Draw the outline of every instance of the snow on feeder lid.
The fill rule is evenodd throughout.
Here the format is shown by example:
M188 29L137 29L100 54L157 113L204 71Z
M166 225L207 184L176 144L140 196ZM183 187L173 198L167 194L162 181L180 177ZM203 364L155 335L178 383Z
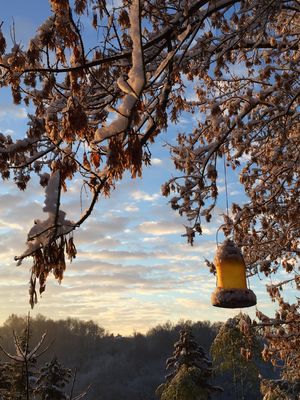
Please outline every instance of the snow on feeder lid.
M246 267L244 259L240 250L232 240L226 240L223 244L218 246L216 255L214 261L217 273L217 287L212 295L211 300L213 306L225 308L241 308L254 306L256 303L256 297L253 291L247 288L246 273Z

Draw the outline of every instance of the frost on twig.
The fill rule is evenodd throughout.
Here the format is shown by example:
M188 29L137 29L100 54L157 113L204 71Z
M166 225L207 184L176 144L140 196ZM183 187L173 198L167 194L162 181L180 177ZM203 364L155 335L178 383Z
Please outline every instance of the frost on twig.
M32 350L29 349L29 336L30 332L29 319L29 314L23 336L18 336L14 331L13 333L14 343L16 354L12 354L7 351L0 344L0 349L7 357L16 362L28 364L33 361L34 362L46 351L47 351L49 346L42 350L40 350L45 340L47 334L45 333L41 336L40 340Z
M117 83L120 89L125 93L126 93L122 100L121 104L117 110L118 116L113 120L111 124L107 126L103 126L96 131L94 139L95 143L99 142L123 132L128 128L134 107L141 95L145 84L145 74L141 34L141 5L139 0L134 0L131 5L129 19L130 17L130 35L133 43L132 56L132 67L129 72L127 82L122 76L118 79Z

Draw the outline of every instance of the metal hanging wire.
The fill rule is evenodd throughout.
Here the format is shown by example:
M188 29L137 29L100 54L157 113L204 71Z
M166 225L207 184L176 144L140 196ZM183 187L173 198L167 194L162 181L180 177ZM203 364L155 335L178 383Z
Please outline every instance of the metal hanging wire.
M225 154L224 152L223 157L224 176L225 193L226 209L226 214L229 219L229 200L228 191L227 172L227 168ZM218 236L219 232L223 225L222 225L217 229L216 236L216 244L219 245Z
M225 157L225 153L224 152L223 157L224 171L224 175L225 191L226 205L226 209L227 217L229 217L229 207L228 192L227 175L226 161Z

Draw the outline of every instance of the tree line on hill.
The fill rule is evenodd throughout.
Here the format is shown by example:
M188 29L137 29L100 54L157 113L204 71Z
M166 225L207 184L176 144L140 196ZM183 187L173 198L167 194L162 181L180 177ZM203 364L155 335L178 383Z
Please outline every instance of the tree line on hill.
M93 400L114 400L118 398L125 400L142 400L168 399L167 395L162 393L161 387L173 387L188 371L199 380L198 369L202 370L201 381L212 387L218 386L224 389L211 394L212 398L221 400L232 399L261 399L259 374L268 379L276 377L276 373L269 364L263 363L258 353L263 344L260 338L256 338L255 350L252 359L242 356L240 349L245 345L241 331L233 323L236 319L231 319L227 324L204 322L179 321L176 325L169 322L151 329L145 334L135 332L130 338L111 334L93 321L82 321L72 318L55 321L40 315L30 320L30 330L25 317L11 315L0 328L1 345L0 366L0 394L3 393L3 400L44 399L60 400L82 398ZM24 370L17 361L8 355L20 355L20 347L27 346L28 354L34 350L39 356L33 355L27 366L32 384L31 397L26 397ZM54 386L59 389L62 397L47 397L37 390L38 384L42 388ZM16 393L16 383L13 391L9 378L19 382L21 395L13 394L9 397L6 393ZM166 359L168 367L172 366L173 372L172 379L166 376ZM213 368L208 358L213 358ZM180 344L182 340L190 347ZM201 383L200 390L204 387Z

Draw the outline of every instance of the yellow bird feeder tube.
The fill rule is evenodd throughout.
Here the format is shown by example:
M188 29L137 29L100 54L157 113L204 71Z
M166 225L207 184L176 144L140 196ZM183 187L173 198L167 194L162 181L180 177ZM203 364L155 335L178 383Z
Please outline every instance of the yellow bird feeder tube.
M216 267L217 279L217 287L212 295L212 305L217 307L228 308L243 308L252 306L256 304L256 297L252 290L247 288L246 273L246 267L244 259L240 250L232 240L226 240L223 244L218 246L216 255L214 261Z

